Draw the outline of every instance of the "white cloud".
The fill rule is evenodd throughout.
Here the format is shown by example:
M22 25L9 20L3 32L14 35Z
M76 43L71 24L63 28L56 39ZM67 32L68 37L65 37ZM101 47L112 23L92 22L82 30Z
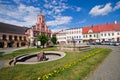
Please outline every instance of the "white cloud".
M66 26L55 26L57 27L52 28L52 32L57 32L63 30L70 28Z
M50 0L48 4L48 0L44 0L45 4L44 3L44 8L47 8L42 11L46 13L46 12L50 13L47 15L56 16L61 15L61 13L65 11L67 9L68 9L67 3L66 5L63 1L51 0Z
M87 22L86 21L86 19L85 19L83 20L82 20L78 22L79 24Z
M0 15L1 13L0 18L1 18L3 19L0 19L0 22L4 22L12 24L19 25L23 26L24 24L24 26L33 25L36 23L36 18L37 14L41 13L40 12L40 9L36 7L32 6L28 6L21 4L17 7L16 7L12 5L0 5L1 10ZM5 18L2 18L2 15L4 15L8 18L3 17Z
M82 9L79 7L77 7L76 10L78 12Z
M58 16L60 17L56 17L55 20L49 21L47 23L48 26L55 26L65 24L69 23L72 19L72 17L68 16Z
M20 0L12 0L17 4L21 3L20 2Z
M44 8L46 8L45 12L48 12L48 15L55 16L62 15L62 11L63 12L68 9L70 9L78 12L82 9L80 7L72 6L69 5L65 2L68 0L57 0L59 1L55 0L49 0L49 2L48 4L48 0L44 0L45 4L44 3ZM43 12L44 12L44 11L43 10ZM49 15L49 13L50 13L50 14Z
M93 16L103 15L107 15L108 13L112 11L111 3L107 3L104 7L103 5L98 5L92 8L89 13L90 14Z
M41 7L33 7L36 5L32 6L24 5L26 4L30 2L30 1L35 2L37 2L37 0L26 0L28 1L22 0L13 0L17 5L12 4L8 5L2 4L0 6L0 22L3 22L17 25L26 26L35 25L36 21L36 18L37 14L41 14L45 15L48 19L50 19L52 20L47 22L48 26L56 26L61 25L59 26L69 23L72 19L72 17L70 16L63 16L62 13L68 9L70 9L76 11L80 11L81 9L80 7L72 6L71 6L67 4L67 0L43 0L45 4L43 4L42 8L40 5L43 3L39 3L39 6ZM71 8L73 7L74 9Z
M113 9L114 11L120 9L120 2L119 0L116 4L116 5Z

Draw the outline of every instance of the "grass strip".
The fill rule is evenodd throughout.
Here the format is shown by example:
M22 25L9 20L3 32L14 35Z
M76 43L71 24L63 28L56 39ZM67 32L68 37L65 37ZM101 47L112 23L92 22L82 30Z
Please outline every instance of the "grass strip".
M45 80L49 79L49 77L55 76L55 75L60 73L63 72L63 71L68 69L69 68L70 68L75 65L78 64L78 63L83 61L91 57L96 55L97 54L98 54L106 49L102 49L98 50L96 52L92 53L91 53L81 58L80 59L67 64L62 67L56 69L51 72L48 73L42 76L43 77L38 77L38 80Z

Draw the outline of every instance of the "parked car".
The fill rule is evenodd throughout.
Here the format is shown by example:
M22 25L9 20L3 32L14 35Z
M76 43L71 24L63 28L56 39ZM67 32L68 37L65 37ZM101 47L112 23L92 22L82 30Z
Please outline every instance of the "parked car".
M120 42L110 42L109 45L118 46L120 45Z
M113 46L114 45L115 46L119 46L120 44L119 42L114 42Z
M115 43L114 42L110 42L109 45L114 45Z
M104 45L109 45L110 43L110 41L105 41L100 44Z
M101 45L101 42L95 42L96 45Z
M88 42L87 45L101 45L101 42Z

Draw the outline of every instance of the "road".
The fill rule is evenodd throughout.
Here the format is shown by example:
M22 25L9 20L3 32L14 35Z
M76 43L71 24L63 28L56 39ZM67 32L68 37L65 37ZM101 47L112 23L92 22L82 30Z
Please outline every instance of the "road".
M113 50L102 63L102 64L97 67L99 68L95 68L97 69L93 72L91 73L90 74L85 80L120 80L120 46L102 46L98 45L100 46L90 46L93 47L102 47L109 48Z

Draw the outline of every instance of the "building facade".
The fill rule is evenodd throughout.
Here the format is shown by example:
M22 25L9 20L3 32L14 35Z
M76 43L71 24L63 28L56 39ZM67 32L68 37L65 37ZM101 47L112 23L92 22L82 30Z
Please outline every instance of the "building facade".
M27 39L28 41L26 34L25 33L27 28L25 27L21 27L17 26L4 23L1 23L0 21L0 48L5 48L14 47L18 47L27 46L28 42Z
M68 43L73 39L74 39L74 40L77 44L81 43L92 42L97 42L112 41L110 42L116 41L120 41L120 22L116 23L118 22L109 24L104 24L93 26L89 26L81 28L69 29L63 30L59 32L58 32L57 36L58 42L63 42L67 44Z
M40 14L38 15L37 16L37 20L36 25L33 26L27 30L27 36L29 40L30 45L32 46L37 44L36 37L39 35L44 34L48 36L49 39L51 36L51 31L48 27L45 22L45 16L44 16Z
M70 41L73 41L74 39L75 43L79 43L77 44L82 43L82 28L70 28L72 29L68 29L60 31L56 36L58 40L59 43L64 43L68 44L72 42Z
M116 41L120 41L120 34L119 36L120 28L120 23L113 23L109 24L103 24L94 26L84 27L83 28L83 33L82 31L83 37L83 42L101 42L108 41L112 42Z

